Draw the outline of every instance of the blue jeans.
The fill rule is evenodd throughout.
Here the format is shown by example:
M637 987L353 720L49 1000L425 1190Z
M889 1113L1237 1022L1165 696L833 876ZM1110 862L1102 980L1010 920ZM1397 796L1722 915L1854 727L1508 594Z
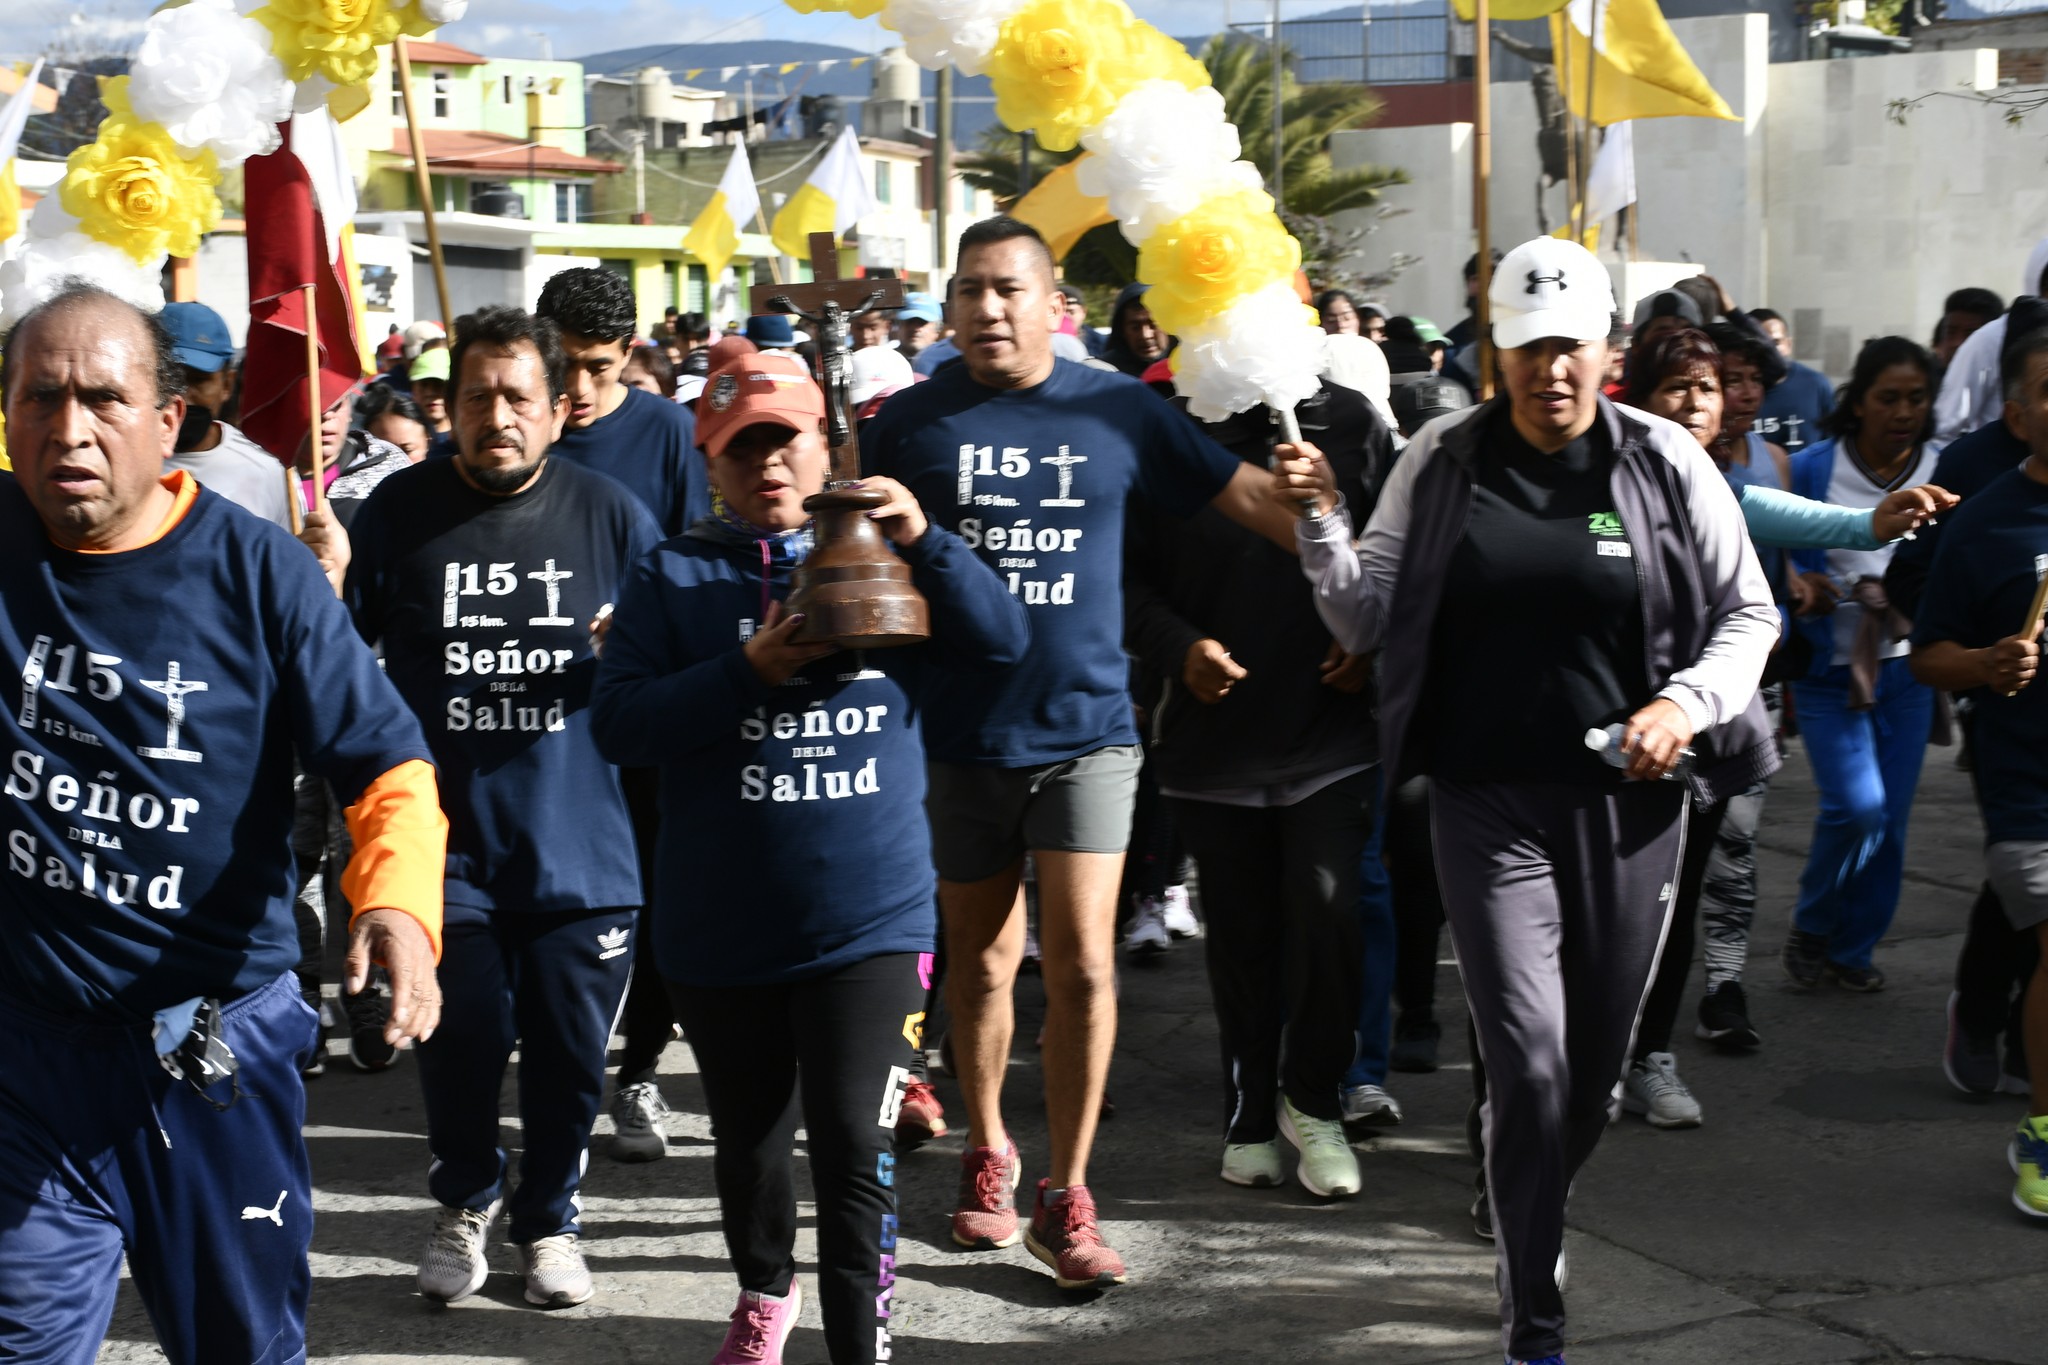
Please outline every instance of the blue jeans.
M1873 709L1858 712L1848 709L1848 667L1835 665L1819 678L1794 683L1800 726L1821 798L1808 861L1802 874L1794 920L1795 928L1827 938L1826 958L1843 967L1869 968L1872 951L1892 922L1900 894L1907 823L1931 727L1934 695L1911 677L1905 657L1884 661Z
M1385 831L1387 803L1383 799L1384 768L1374 769L1374 818L1371 835L1361 855L1359 913L1364 964L1361 985L1356 1057L1344 1080L1345 1086L1383 1085L1387 1076L1391 1026L1391 995L1395 972L1397 941L1391 886L1381 855Z

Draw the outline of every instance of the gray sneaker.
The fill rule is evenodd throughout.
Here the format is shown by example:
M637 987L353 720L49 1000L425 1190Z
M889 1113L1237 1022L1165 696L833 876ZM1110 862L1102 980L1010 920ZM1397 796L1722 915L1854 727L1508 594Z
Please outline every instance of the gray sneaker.
M1170 949L1171 939L1166 925L1163 902L1149 897L1136 897L1134 915L1123 944L1125 953L1135 958L1151 958L1164 954Z
M1341 1093L1342 1121L1347 1125L1378 1128L1399 1126L1403 1119L1403 1112L1398 1102L1382 1086L1369 1085L1343 1086Z
M1667 1052L1654 1052L1630 1067L1624 1088L1623 1107L1626 1112L1643 1115L1654 1128L1667 1129L1700 1126L1703 1117L1701 1107L1678 1076L1673 1055Z
M590 1274L578 1247L578 1236L572 1233L563 1233L518 1246L521 1271L524 1279L524 1295L528 1303L549 1309L571 1307L587 1302L594 1292Z
M483 1210L440 1208L418 1272L418 1287L424 1296L451 1304L476 1292L489 1275L485 1252L486 1236L503 1203L499 1199Z
M656 1082L643 1082L619 1088L613 1097L609 1111L615 1127L615 1138L609 1150L612 1159L622 1162L645 1162L663 1158L667 1153L667 1136L664 1122L669 1110Z

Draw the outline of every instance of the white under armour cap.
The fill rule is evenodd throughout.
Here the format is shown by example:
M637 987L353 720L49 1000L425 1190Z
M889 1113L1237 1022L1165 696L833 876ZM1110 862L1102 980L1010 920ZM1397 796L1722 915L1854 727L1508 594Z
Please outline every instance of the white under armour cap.
M1492 338L1496 348L1514 349L1546 337L1560 337L1578 341L1605 340L1613 326L1614 298L1609 274L1592 253L1577 243L1554 237L1539 237L1514 248L1494 269L1489 292Z

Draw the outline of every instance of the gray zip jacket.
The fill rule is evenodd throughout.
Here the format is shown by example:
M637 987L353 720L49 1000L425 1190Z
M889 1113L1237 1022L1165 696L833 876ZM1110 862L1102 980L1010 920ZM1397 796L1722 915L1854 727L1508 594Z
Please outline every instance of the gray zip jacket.
M1688 432L1667 420L1601 398L1598 420L1607 424L1616 456L1612 485L1617 511L1632 547L1641 591L1648 677L1666 680L1656 693L1680 706L1695 729L1695 792L1714 802L1746 789L1775 772L1779 757L1756 689L1765 661L1780 636L1780 620L1740 511L1723 477ZM1297 527L1302 569L1317 591L1319 613L1337 641L1349 652L1381 651L1381 755L1395 784L1414 774L1403 765L1403 739L1427 685L1431 640L1447 565L1470 520L1478 443L1496 416L1506 420L1504 398L1440 418L1423 427L1396 464L1362 537L1355 545L1345 507ZM1513 660L1501 660L1503 703L1513 705Z

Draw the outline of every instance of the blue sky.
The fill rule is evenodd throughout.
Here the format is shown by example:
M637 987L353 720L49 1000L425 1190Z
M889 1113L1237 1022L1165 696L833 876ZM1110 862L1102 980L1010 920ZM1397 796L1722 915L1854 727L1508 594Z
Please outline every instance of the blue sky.
M511 0L472 0L468 19L444 32L449 39L498 55L538 56L545 36L559 58L659 41L737 40L770 36L813 39L870 51L886 44L886 34L876 23L825 15L794 16L776 0ZM36 55L61 36L132 35L154 6L156 0L0 0L0 58L13 60ZM1229 17L1242 23L1265 15L1267 0L1131 0L1134 11L1176 35L1213 32ZM1331 8L1339 0L1283 0L1283 14L1304 15Z

